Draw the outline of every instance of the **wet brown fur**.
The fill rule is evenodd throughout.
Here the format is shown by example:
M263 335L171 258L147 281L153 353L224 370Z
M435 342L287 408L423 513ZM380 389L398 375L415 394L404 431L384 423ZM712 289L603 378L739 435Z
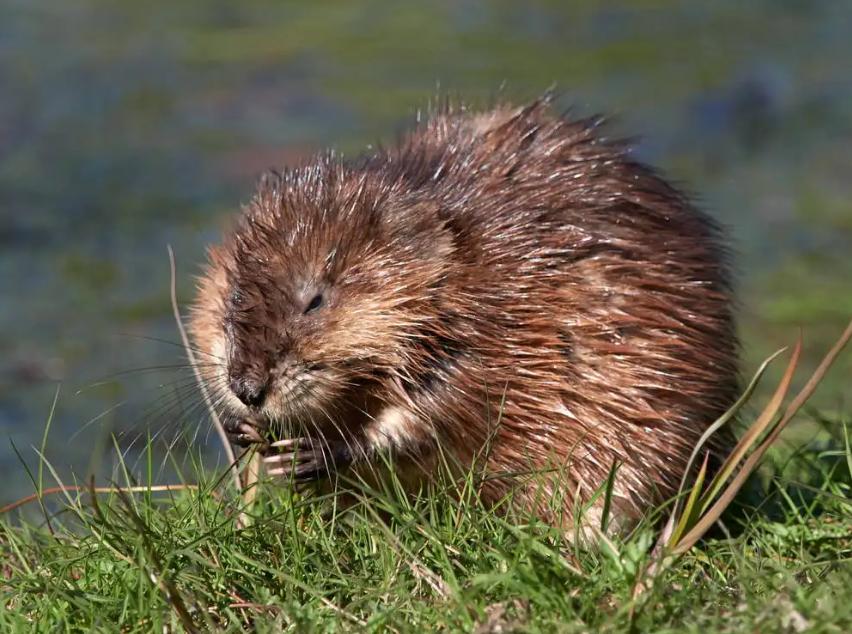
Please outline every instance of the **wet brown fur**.
M448 107L421 124L396 146L347 164L328 154L298 168L264 177L233 234L212 250L192 319L195 344L208 355L201 369L224 414L239 417L246 411L225 386L228 369L240 376L277 377L262 413L288 431L316 439L341 438L357 446L362 471L376 463L380 451L392 451L413 487L430 472L436 443L466 465L488 445L486 471L516 476L487 478L480 487L483 498L495 502L515 487L515 499L551 522L554 479L546 480L544 498L519 473L555 465L563 468L564 509L569 515L601 485L614 462L621 463L616 482L615 510L623 527L676 490L691 449L707 426L731 405L737 392L737 348L724 240L718 226L648 168L631 159L626 146L602 138L597 121L564 119L553 115L546 99L522 108L500 107L482 114ZM323 293L323 308L303 315L305 303L318 291Z

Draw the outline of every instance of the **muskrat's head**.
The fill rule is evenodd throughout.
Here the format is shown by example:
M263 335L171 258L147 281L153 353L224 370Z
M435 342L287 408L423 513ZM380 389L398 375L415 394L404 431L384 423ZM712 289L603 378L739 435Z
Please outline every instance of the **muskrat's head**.
M349 176L344 168L327 160L314 166L265 177L234 230L221 245L209 249L210 263L201 281L190 325L199 354L197 361L212 398L232 416L260 415L270 422L323 421L352 390L396 373L420 325L426 320L430 297L440 286L452 242L431 209L414 201L406 202L391 185L364 177Z

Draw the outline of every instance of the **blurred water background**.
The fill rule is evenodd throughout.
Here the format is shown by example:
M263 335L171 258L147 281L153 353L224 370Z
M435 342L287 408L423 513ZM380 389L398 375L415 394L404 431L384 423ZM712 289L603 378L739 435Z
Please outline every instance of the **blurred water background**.
M62 385L45 453L65 479L107 472L116 459L113 441L132 458L134 442L155 434L163 442L205 444L214 463L219 449L183 373L165 366L183 363L180 349L155 339L178 340L169 305L167 243L177 251L180 300L189 302L203 251L248 196L258 175L330 144L349 155L378 140L391 141L440 88L447 93L485 104L499 92L515 100L532 99L554 83L561 91L560 102L581 114L613 113L612 131L639 136L637 153L698 195L701 204L730 227L738 249L745 369L804 329L810 363L839 333L852 310L852 3L814 0L614 1L255 2L212 1L0 0L0 477L4 482L0 502L32 490L14 448L33 466L57 385ZM818 396L814 407L847 417L851 355L846 355Z

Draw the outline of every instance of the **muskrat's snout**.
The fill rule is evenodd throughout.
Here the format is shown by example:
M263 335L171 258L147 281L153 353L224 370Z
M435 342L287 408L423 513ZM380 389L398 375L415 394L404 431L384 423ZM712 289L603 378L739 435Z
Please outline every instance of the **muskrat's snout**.
M260 415L273 419L280 420L297 415L306 404L305 400L310 400L309 396L317 393L316 378L322 375L323 364L308 363L290 354L285 353L282 358L269 362L234 357L229 363L227 371L227 382L229 390L247 408L240 415Z
M229 381L229 387L234 394L243 404L252 409L260 409L263 405L269 391L269 380L255 377L230 374Z

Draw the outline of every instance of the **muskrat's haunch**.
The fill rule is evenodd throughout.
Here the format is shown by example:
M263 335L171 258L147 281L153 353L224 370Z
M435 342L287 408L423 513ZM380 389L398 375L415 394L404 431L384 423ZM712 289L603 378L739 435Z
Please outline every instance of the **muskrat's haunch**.
M205 353L201 371L237 442L263 442L270 431L284 437L269 457L270 472L306 483L346 469L374 475L390 453L403 482L415 488L434 472L438 445L461 466L482 458L487 475L479 490L485 501L498 501L512 490L512 501L555 523L567 518L601 486L614 463L619 463L612 504L617 526L628 526L649 507L675 492L690 452L705 429L733 403L737 389L737 350L726 252L718 226L651 170L631 159L625 146L600 137L596 120L566 120L553 115L545 99L520 109L502 107L480 113L448 108L421 124L396 146L347 163L326 154L301 167L264 177L233 233L212 250L191 320L196 345Z

